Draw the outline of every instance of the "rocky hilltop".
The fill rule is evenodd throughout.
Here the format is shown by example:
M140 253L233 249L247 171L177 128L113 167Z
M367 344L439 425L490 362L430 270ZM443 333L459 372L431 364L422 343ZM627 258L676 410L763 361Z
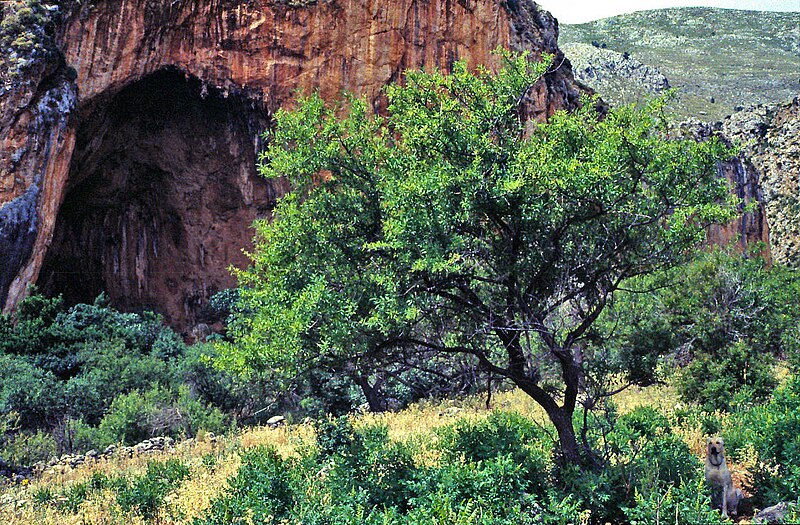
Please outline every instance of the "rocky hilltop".
M779 13L696 7L692 8L676 8L642 11L575 25L561 25L559 41L562 47L569 43L593 44L620 53L628 53L630 57L659 70L679 92L680 97L676 109L682 118L694 117L711 122L719 120L742 108L762 104L777 104L793 98L800 90L800 13ZM609 96L601 90L601 96Z
M670 87L668 79L655 67L643 63L626 53L622 53L590 44L576 43L561 44L562 50L571 62L574 74L577 80L585 84L602 95L603 99L614 105L633 103L661 94Z
M10 0L2 5L0 93L0 302L6 312L15 307L34 283L46 293L63 293L68 301L90 301L103 290L118 308L152 308L163 313L172 325L185 330L202 319L204 303L211 294L235 284L227 268L247 264L242 252L251 242L253 219L266 215L286 188L257 178L254 167L261 148L259 133L269 126L271 112L292 100L296 90L317 90L329 100L347 89L366 96L378 110L385 104L380 88L399 79L406 68L448 68L456 60L492 66L499 60L491 52L497 47L553 53L560 62L556 21L530 0L196 0L192 2L160 0L66 0L50 5L34 0ZM541 119L559 109L576 107L579 91L567 62L546 76L530 96L531 117Z

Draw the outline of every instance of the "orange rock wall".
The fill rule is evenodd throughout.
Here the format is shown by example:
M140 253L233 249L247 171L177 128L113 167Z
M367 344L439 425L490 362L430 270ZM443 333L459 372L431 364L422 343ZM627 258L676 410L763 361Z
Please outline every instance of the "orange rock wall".
M531 96L531 115L540 120L560 108L574 108L580 93L557 47L557 23L530 0L324 0L301 2L254 0L97 0L84 2L63 17L55 31L61 55L35 70L27 84L0 96L0 204L9 208L0 208L0 243L10 245L0 273L0 301L8 312L26 295L27 286L36 282L52 242L61 205L85 175L75 171L85 165L73 156L86 156L99 146L86 139L76 154L76 134L124 89L158 71L169 67L196 78L224 97L231 94L252 102L252 110L265 116L293 99L296 90L316 90L331 100L346 90L366 95L378 110L384 105L380 90L387 82L398 81L406 68L448 68L454 60L465 59L471 65L497 66L496 47L555 53L557 66L535 89ZM178 272L187 276L167 289L151 289L142 300L163 312L172 323L186 329L197 320L194 310L204 294L233 284L226 265L246 263L242 256L218 257L213 264L198 265L186 258ZM240 201L244 211L220 223L239 232L221 252L239 253L243 230L258 216L257 205L250 208L243 188ZM236 187L246 188L256 178L254 165L232 167L229 178ZM26 196L37 199L35 216L21 219L25 213L9 214ZM240 137L232 152L249 143L258 148L256 137ZM136 273L148 277L147 264L136 259ZM192 287L192 304L174 298ZM15 242L22 231L32 233L30 242ZM164 259L153 267L155 274L170 263ZM183 232L190 237L202 229L194 227ZM241 169L247 169L250 182L241 180ZM188 209L175 209L176 215L193 213ZM137 301L118 297L119 302L129 305ZM198 186L189 181L179 188ZM124 278L111 273L104 279Z

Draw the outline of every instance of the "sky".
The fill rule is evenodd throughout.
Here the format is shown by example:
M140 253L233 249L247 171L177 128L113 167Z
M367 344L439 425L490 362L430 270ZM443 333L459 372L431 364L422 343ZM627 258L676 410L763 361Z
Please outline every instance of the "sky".
M570 24L581 23L620 14L643 10L671 7L706 6L748 10L800 12L800 0L536 0L537 3L549 11L558 19L559 23Z

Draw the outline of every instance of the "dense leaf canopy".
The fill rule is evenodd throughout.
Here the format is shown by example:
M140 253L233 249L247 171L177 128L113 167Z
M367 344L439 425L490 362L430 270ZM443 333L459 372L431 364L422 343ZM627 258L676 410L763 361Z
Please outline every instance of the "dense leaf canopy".
M388 115L375 115L365 101L352 97L332 108L315 95L300 100L295 110L278 112L261 169L266 178L288 177L293 189L277 206L273 220L259 222L251 267L238 273L243 299L230 327L233 340L224 350L226 366L242 371L266 370L291 374L304 367L336 365L345 361L367 367L421 355L469 355L489 371L512 380L545 408L552 419L573 414L583 372L582 339L624 280L680 264L704 238L704 226L729 219L731 209L725 181L717 177L715 164L727 151L717 140L698 142L670 136L663 116L664 98L639 108L624 107L600 116L589 99L574 113L558 112L544 125L525 121L521 116L528 92L547 72L548 60L532 64L526 57L504 56L505 66L495 75L483 69L474 74L458 62L451 74L408 72L404 84L388 87Z

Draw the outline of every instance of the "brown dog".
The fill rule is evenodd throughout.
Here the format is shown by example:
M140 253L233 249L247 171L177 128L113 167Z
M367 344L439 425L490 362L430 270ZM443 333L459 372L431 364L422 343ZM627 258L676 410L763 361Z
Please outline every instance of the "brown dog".
M727 517L731 514L737 515L738 505L743 496L740 489L734 488L730 472L726 464L724 444L722 437L713 437L707 439L707 452L705 464L705 480L713 487L721 487L722 491L722 500L721 504L723 517Z

